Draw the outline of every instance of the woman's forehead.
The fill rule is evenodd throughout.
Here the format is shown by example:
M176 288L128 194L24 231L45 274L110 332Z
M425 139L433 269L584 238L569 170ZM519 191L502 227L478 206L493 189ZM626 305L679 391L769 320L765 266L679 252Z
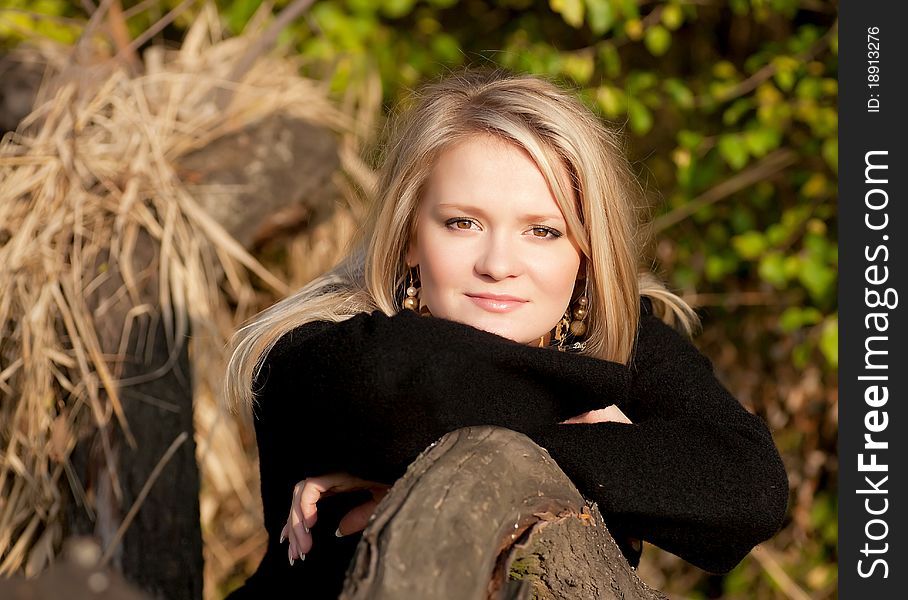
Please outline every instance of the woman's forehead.
M424 201L435 207L460 208L479 208L505 202L529 216L562 216L553 192L541 170L527 151L515 143L490 135L478 135L452 145L444 150L436 160L425 186Z

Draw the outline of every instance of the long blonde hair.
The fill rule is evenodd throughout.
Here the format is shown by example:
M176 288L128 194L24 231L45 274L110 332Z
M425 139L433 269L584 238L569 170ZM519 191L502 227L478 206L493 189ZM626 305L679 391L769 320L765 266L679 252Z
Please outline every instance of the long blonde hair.
M463 71L426 85L415 94L413 107L393 117L373 203L348 255L335 268L254 317L234 334L225 384L226 399L232 404L251 404L254 400L252 382L269 351L283 334L300 325L317 320L338 322L364 311L380 310L389 317L402 309L403 288L408 270L404 258L408 242L415 229L420 194L438 156L449 146L478 133L493 134L524 149L531 156L548 183L586 260L586 293L589 298L585 354L626 364L631 356L639 319L639 295L650 297L657 315L670 322L678 322L688 333L698 320L693 310L647 270L640 268L641 237L636 210L643 196L626 158L619 134L609 128L572 95L541 77L485 69Z

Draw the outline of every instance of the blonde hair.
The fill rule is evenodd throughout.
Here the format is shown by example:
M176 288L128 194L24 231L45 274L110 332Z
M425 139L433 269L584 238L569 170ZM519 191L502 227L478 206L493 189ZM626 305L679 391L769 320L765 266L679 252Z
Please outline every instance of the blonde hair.
M364 311L380 310L389 317L401 310L407 268L404 258L409 239L414 231L421 192L438 156L451 145L477 134L493 134L524 149L534 160L550 187L586 260L588 308L585 354L626 364L630 358L639 320L639 295L651 298L656 314L669 322L677 322L689 333L698 320L693 310L647 270L640 270L640 234L636 221L642 193L629 165L618 133L609 129L574 96L541 77L486 70L465 70L423 87L416 93L414 107L393 117L373 203L349 254L335 268L254 317L234 335L225 385L226 398L232 403L253 403L252 382L271 348L283 334L302 324L318 320L338 322Z

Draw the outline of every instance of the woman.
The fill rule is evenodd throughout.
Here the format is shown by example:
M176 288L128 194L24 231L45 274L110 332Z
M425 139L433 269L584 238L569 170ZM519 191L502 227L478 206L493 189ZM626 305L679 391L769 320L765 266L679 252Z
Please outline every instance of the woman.
M647 272L641 272L635 213L638 191L617 137L577 100L541 78L469 70L423 88L414 107L397 122L387 148L372 209L353 251L338 267L267 310L238 332L226 382L228 397L253 405L269 548L258 570L233 597L257 597L296 585L318 598L337 597L361 530L378 499L421 451L446 433L464 426L490 424L521 431L546 449L587 498L595 501L630 564L639 562L639 540L647 540L707 570L724 573L780 528L787 504L787 475L763 421L745 411L714 377L710 363L665 320L689 332L696 319L692 310Z

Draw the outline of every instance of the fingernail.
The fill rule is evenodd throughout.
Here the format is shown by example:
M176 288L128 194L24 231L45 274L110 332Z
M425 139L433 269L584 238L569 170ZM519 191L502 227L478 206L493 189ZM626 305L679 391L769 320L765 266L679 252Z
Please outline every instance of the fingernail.
M335 532L335 536L339 538L342 537L343 537L343 535L338 527Z
M293 566L294 562L294 558L293 557L292 552L289 547L288 550L288 559L291 566Z
M305 533L309 534L310 533L310 529L304 525L304 529Z
M280 543L282 544L286 538L286 536L282 534L280 540L279 544Z
M299 555L299 557L301 561L305 561L306 556L304 553L300 552Z

